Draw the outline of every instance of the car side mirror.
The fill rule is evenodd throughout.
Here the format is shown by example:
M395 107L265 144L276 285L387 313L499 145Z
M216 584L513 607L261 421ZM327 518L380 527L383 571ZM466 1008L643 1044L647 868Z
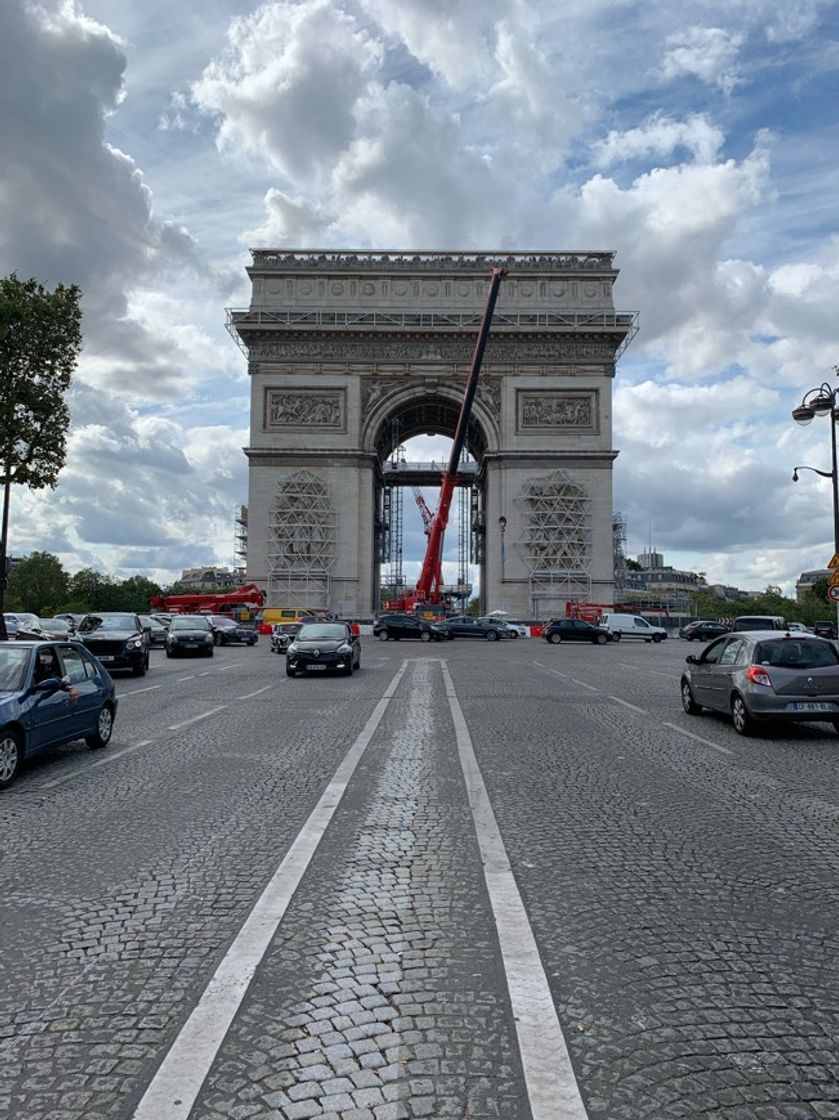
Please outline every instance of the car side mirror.
M688 654L685 660L687 664L697 664L698 660L694 654Z

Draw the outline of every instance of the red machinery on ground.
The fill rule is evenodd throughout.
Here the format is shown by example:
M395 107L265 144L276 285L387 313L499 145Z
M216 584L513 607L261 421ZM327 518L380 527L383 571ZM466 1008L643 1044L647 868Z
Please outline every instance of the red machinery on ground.
M230 613L236 608L248 608L259 610L264 605L264 593L254 584L248 584L226 592L210 593L189 593L155 596L150 599L150 609L167 613L190 614L208 612L221 614Z
M570 601L565 604L565 617L577 619L595 624L599 624L604 614L611 613L634 614L644 613L668 616L669 614L666 605L660 604L647 605L631 604L610 604Z
M437 508L430 526L426 551L420 575L415 590L402 598L390 600L385 609L392 611L412 611L429 607L439 607L442 599L442 560L444 536L456 484L459 461L466 438L468 424L476 391L480 369L501 281L508 270L497 268L492 270L489 292L467 382L447 467L442 478Z

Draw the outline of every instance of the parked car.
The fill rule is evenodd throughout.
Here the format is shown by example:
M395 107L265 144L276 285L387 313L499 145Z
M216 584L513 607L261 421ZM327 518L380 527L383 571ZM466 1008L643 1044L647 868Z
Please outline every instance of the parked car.
M174 616L166 638L166 658L184 655L196 655L213 656L215 641L213 628L208 617L201 615L181 615Z
M836 624L828 620L823 620L814 622L812 629L813 634L822 638L837 639L837 631Z
M172 619L174 616L170 614L154 613L151 616L168 630L171 624Z
M519 620L505 618L504 620L507 626L513 630L516 637L529 637L529 628Z
M68 640L72 634L69 622L62 618L39 618L38 623L39 628L48 638Z
M793 633L803 633L807 634L813 632L811 628L800 622L794 621L792 622L787 622L787 630Z
M688 655L680 686L682 705L688 715L698 715L703 707L730 714L737 734L752 735L767 720L791 721L828 721L839 733L839 653L832 641L809 635L753 630L733 633L715 640L698 656Z
M612 636L606 628L578 619L561 618L550 621L543 629L543 636L550 644L557 644L564 641L586 641L596 644L604 645L612 640Z
M270 639L270 646L272 651L281 654L286 652L288 646L299 631L303 623L275 623L272 627Z
M286 650L286 672L289 677L295 677L298 672L336 671L348 676L361 667L361 647L360 640L346 623L325 622L303 624Z
M71 634L75 634L79 625L85 616L84 613L59 613L53 616L59 620L67 621Z
M382 641L408 639L415 639L427 642L433 640L446 640L450 635L448 628L434 622L419 618L415 615L401 612L393 612L381 615L373 624L373 635Z
M47 639L50 635L41 628L38 616L29 612L4 612L4 617L8 639L13 640L17 639L30 641Z
M514 639L520 636L527 636L527 630L520 624L514 624L509 619L491 616L487 616L478 619L479 622L486 623L503 627L506 631L509 638Z
M258 634L256 629L239 624L236 620L228 616L218 615L210 615L210 621L214 631L215 645L223 645L239 643L250 645L256 644L258 640Z
M149 636L150 646L154 646L165 647L168 629L153 616L149 615L139 615L139 620L144 629L148 632Z
M457 638L481 638L491 641L509 638L509 633L504 623L497 619L480 619L472 616L461 615L446 618L445 623L452 635Z
M84 739L90 748L105 748L110 741L117 709L114 684L108 673L84 647L74 642L16 642L0 642L0 791L10 786L17 776L24 758L53 746L77 739Z
M77 637L109 671L117 669L129 669L137 676L143 676L149 667L149 650L150 640L148 632L144 630L137 615L130 612L101 612L87 614L78 625Z
M614 640L637 638L648 642L659 642L668 638L666 629L651 624L641 616L615 612L603 614L600 624L608 630Z
M736 632L767 630L787 630L787 623L783 616L761 615L753 616L739 616L734 618L731 629Z
M689 641L696 640L707 641L730 632L731 628L729 624L713 620L698 620L687 624L680 629L679 635Z

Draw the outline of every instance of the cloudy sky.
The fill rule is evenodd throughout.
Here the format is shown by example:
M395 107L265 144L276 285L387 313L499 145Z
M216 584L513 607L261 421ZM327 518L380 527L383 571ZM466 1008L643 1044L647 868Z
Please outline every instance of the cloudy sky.
M124 576L140 570L168 580L189 564L233 562L233 509L246 498L248 386L243 357L224 331L224 307L247 304L247 247L614 249L618 266L617 306L640 312L641 331L621 363L615 385L615 505L627 518L630 556L653 543L669 562L745 588L791 587L800 570L825 565L834 550L829 483L810 472L791 483L794 465L830 466L829 421L798 429L789 415L806 390L834 377L839 351L839 4L818 0L644 0L285 0L257 5L241 0L205 0L195 5L149 0L2 0L0 15L0 271L82 285L86 345L73 390L69 461L56 491L15 495L10 549L56 551L71 570L89 564Z

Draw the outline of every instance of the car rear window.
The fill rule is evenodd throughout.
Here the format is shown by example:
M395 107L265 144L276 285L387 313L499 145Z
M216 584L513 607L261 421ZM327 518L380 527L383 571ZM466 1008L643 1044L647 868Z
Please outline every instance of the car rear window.
M839 665L839 656L834 647L826 642L806 640L777 639L760 642L755 649L753 661L763 665L788 668L808 669Z

